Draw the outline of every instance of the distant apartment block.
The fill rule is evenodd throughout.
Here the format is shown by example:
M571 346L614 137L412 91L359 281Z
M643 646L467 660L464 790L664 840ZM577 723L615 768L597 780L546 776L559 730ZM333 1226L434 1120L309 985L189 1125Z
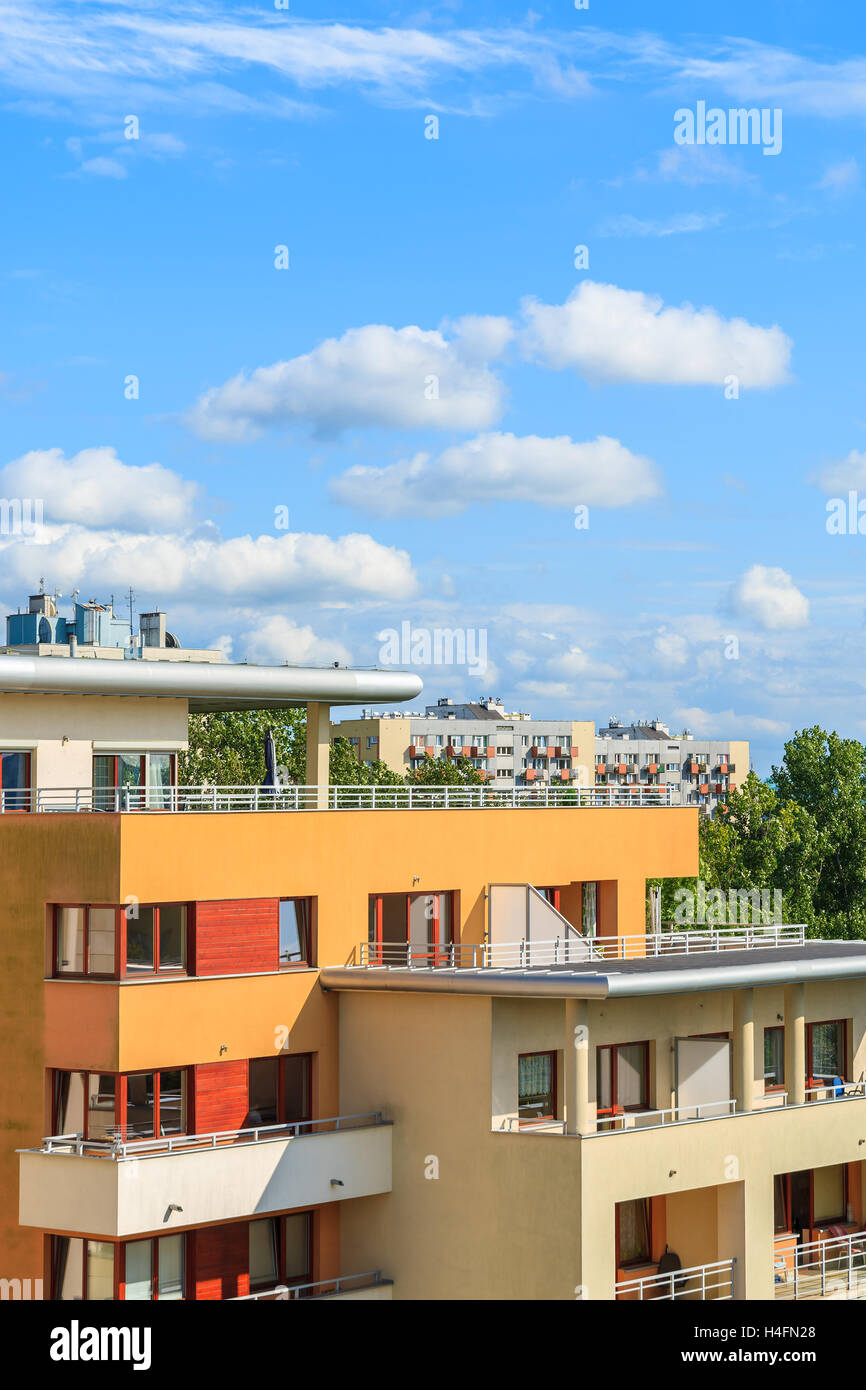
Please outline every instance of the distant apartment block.
M612 718L607 727L599 730L595 742L595 784L603 786L669 786L682 806L697 806L709 812L744 780L750 768L749 742L743 740L697 739L687 730L676 736L661 720L629 725Z
M597 733L591 721L539 720L524 712L508 713L500 701L489 698L465 704L443 699L419 712L376 713L362 710L362 717L332 724L332 737L346 738L354 747L360 762L382 761L402 775L423 764L425 758L468 758L484 777L502 788L561 785L597 786L623 789L669 788L672 801L711 812L746 775L750 766L747 740L697 739L687 730L676 736L662 721L626 725L615 719Z
M468 703L456 703L446 698L426 707L423 714L410 712L376 713L365 709L360 719L348 719L332 725L332 738L346 738L355 748L360 762L382 761L401 775L422 765L426 758L467 758L485 779L504 789L542 785L591 785L594 779L594 725L591 721L536 720L526 713L508 713L500 701L490 698Z

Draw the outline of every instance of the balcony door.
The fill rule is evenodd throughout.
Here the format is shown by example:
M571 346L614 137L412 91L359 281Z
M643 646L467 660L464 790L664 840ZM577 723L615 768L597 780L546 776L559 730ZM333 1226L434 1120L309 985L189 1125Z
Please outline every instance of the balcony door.
M446 963L450 957L447 948L453 940L453 916L452 895L449 891L428 893L391 893L371 895L370 902L369 939L372 948L370 957L386 965L433 965Z

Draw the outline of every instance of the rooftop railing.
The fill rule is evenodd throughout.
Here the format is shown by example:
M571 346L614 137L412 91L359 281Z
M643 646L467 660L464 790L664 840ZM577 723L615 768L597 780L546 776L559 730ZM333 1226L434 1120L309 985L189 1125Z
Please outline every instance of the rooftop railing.
M44 1137L39 1149L23 1151L57 1155L95 1157L119 1161L200 1152L231 1145L243 1145L278 1140L293 1139L374 1126L386 1123L382 1111L279 1124L261 1125L228 1131L131 1139L111 1136L103 1139L85 1139L80 1133Z
M842 1237L833 1237L797 1246L787 1259L783 1256L777 1257L774 1273L774 1292L777 1300L841 1299L866 1299L866 1233L856 1232Z
M505 789L471 785L436 786L388 785L356 786L281 786L274 788L255 786L144 787L128 786L113 788L49 788L0 790L0 812L246 812L324 810L424 810L449 809L665 807L680 805L676 788L639 786L634 788L596 787L581 788L553 786Z
M287 1285L277 1285L271 1288L226 1301L289 1301L299 1299L336 1296L392 1283L383 1277L381 1271L375 1270L352 1276L341 1276L335 1279L311 1283Z
M801 924L743 926L704 930L651 933L606 938L585 936L578 933L553 940L492 943L446 943L430 946L413 943L362 942L353 952L352 966L421 969L489 968L509 969L576 964L591 961L631 960L663 956L696 955L720 951L779 947L805 944L805 927Z
M736 1258L677 1270L669 1273L651 1275L619 1281L615 1286L616 1299L641 1301L656 1300L666 1301L679 1300L704 1301L714 1299L733 1300Z

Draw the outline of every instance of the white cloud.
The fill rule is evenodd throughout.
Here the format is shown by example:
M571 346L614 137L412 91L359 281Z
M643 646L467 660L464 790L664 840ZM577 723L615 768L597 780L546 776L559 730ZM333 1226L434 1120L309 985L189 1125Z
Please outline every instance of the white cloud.
M681 668L687 664L689 657L689 644L685 637L678 633L672 632L663 627L656 634L653 640L653 650L666 667L674 667Z
M688 727L693 735L702 738L722 739L733 736L749 740L760 734L783 736L790 731L790 724L786 721L755 715L738 714L732 709L713 713L699 707L677 708L674 712L676 728ZM748 768L738 769L738 780L743 780Z
M330 491L334 500L376 515L396 516L419 513L427 517L457 514L473 504L497 501L529 502L554 507L592 506L619 507L658 496L662 489L655 465L644 456L633 453L617 440L603 436L582 444L564 436L549 438L493 433L450 447L434 458L426 454L383 467L355 466L331 482Z
M380 544L367 534L351 534L337 538L307 533L222 538L213 526L174 534L146 535L113 530L93 531L81 526L44 526L40 539L50 559L51 582L66 591L76 586L96 592L123 591L130 583L151 602L194 597L202 606L247 600L269 606L303 600L376 598L401 599L415 594L416 581L407 552ZM32 584L35 555L33 544L17 537L0 543L0 559L19 586Z
M836 193L845 192L859 186L861 179L860 167L855 157L830 165L816 186L820 189Z
M724 213L707 214L688 213L676 215L665 222L651 219L640 219L630 214L623 214L607 219L601 226L597 234L603 237L640 237L663 238L673 235L698 232L717 227L725 217Z
M128 178L128 170L119 160L106 156L97 156L83 162L79 167L78 173L87 174L119 180Z
M351 664L351 654L339 641L318 637L309 625L299 626L292 620L281 615L275 615L264 620L255 630L242 634L240 641L244 649L246 659L262 664L275 664L287 662L294 665L320 665L337 661L344 665Z
M657 153L656 176L667 182L676 181L688 186L723 183L738 184L754 183L754 176L746 173L728 151L709 146L689 145L679 146L673 145Z
M763 329L741 318L725 319L712 308L697 309L690 305L665 308L660 297L585 280L573 291L564 305L545 305L531 298L523 302L528 326L524 338L526 349L555 370L570 367L593 380L691 384L721 384L727 375L737 375L741 388L774 386L787 381L791 342L778 326Z
M768 567L756 564L742 574L731 590L731 606L736 613L752 619L766 630L801 628L809 622L809 601L796 586L788 573L779 567Z
M353 426L453 429L485 428L500 418L505 390L498 378L474 358L480 344L502 341L502 320L471 319L465 328L468 350L460 334L448 341L441 331L409 326L399 329L380 324L347 330L339 339L327 339L308 354L246 372L205 393L188 412L187 423L202 437L212 439L247 439L264 427L308 421L320 435L332 435Z
M850 490L866 489L866 452L851 450L844 460L826 466L813 480L829 496Z
M157 462L142 466L127 465L119 459L114 448L104 446L84 449L68 459L60 448L31 451L6 465L0 472L0 494L9 497L42 499L44 518L63 523L77 523L89 527L119 526L126 530L154 530L179 528L189 523L200 488Z

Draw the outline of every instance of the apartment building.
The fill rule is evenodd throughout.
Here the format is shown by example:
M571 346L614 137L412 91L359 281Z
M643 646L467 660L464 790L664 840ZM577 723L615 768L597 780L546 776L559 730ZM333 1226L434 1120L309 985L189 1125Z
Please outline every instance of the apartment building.
M596 762L594 779L597 786L657 786L670 789L670 793L682 806L696 806L709 813L744 780L750 769L749 742L742 740L696 739L688 729L676 736L658 719L628 726L613 717L606 728L599 729L595 741Z
M368 763L380 759L401 776L423 764L426 758L467 758L488 782L503 790L537 786L590 786L594 778L593 746L594 728L590 721L536 720L526 713L508 713L500 701L490 698L462 704L444 698L426 707L423 715L416 712L377 713L366 709L360 719L346 719L332 725L331 736L347 739L356 750L359 761Z
M801 928L735 926L714 932L646 935L646 878L696 875L698 808L533 799L502 805L473 788L326 788L331 706L414 699L418 678L396 672L50 659L0 655L0 764L27 745L31 784L0 791L0 847L3 1070L0 1109L7 1123L0 1161L0 1279L41 1281L45 1296L65 1300L738 1298L859 1296L865 1255L863 1145L866 1132L866 946L859 942L805 942ZM307 787L189 788L167 783L104 786L97 757L150 757L160 728L178 740L189 710L307 707ZM79 782L48 783L64 740L82 745L65 767Z
M356 750L359 761L370 763L379 759L402 775L422 765L425 758L466 757L485 779L501 789L573 786L611 790L614 800L649 791L646 800L697 807L709 814L746 777L751 763L747 740L696 740L688 729L676 736L659 720L628 726L613 718L598 734L590 721L538 721L527 713L508 713L498 699L459 704L444 698L420 713L363 711L361 717L332 725L332 737L346 738Z

